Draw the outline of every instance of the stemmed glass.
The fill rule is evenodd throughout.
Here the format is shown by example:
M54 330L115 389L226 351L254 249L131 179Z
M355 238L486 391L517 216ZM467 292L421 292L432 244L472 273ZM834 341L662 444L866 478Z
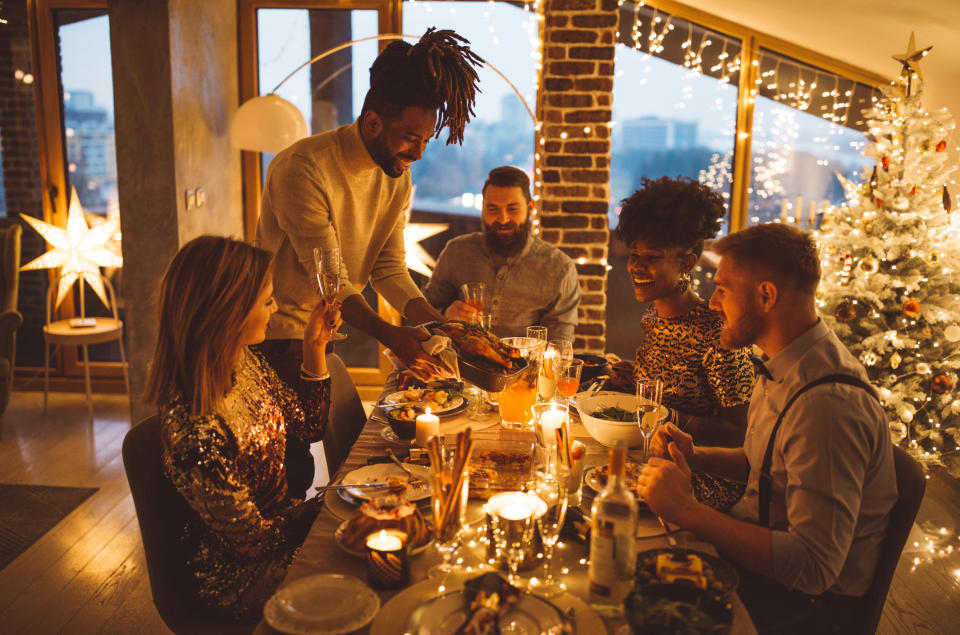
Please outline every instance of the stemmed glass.
M554 580L552 562L552 556L563 526L568 504L567 493L567 484L570 470L561 464L556 464L555 471L540 471L536 474L531 492L541 499L546 505L547 511L536 519L543 546L544 564L544 577L532 588L544 596L554 596L563 592L564 588Z
M577 359L572 359L561 363L558 371L557 384L557 389L560 395L568 402L570 397L577 393L580 385L582 369L584 364L583 360Z
M547 327L541 326L528 326L526 329L526 337L530 338L537 339L547 342L547 335L548 331Z
M342 267L339 247L332 247L321 249L315 247L313 251L317 280L321 294L328 304L333 304L340 289L341 271ZM339 332L332 333L331 340L338 341L346 339L347 335Z
M512 505L506 507L493 516L491 520L491 526L497 552L502 556L507 564L509 573L508 580L510 584L518 588L523 588L524 584L517 575L519 565L524 556L525 548L532 539L535 525L533 505Z
M637 380L636 385L638 424L644 439L643 450L644 460L649 459L649 448L650 440L659 423L659 412L663 387L663 382L658 379L642 378Z

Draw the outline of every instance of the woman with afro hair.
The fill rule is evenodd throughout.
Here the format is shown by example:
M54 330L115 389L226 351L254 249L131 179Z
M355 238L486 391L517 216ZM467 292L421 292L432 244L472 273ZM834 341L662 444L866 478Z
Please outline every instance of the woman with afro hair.
M706 240L714 238L720 229L725 210L721 196L692 179L662 177L655 180L643 179L642 188L623 200L616 234L632 250L627 265L637 302L653 304L641 317L642 338L636 353L636 363L620 362L612 368L611 381L615 386L633 392L635 379L656 378L663 380L663 404L669 408L675 425L692 435L698 444L740 447L744 440L748 404L754 380L754 370L747 349L728 350L719 345L723 319L689 286L690 274L702 254ZM719 509L728 509L742 494L742 485L694 474L694 489L699 499Z

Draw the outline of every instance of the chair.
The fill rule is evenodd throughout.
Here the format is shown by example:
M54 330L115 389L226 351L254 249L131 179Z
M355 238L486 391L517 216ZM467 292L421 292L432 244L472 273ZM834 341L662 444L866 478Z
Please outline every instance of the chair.
M53 294L57 293L62 275L57 277L49 289L46 300L46 322L43 328L45 361L44 366L44 414L47 410L49 379L49 345L63 345L82 346L84 355L84 373L88 410L91 424L93 420L92 393L89 366L89 345L117 340L119 347L125 384L129 393L129 384L123 340L123 323L118 317L115 293L111 282L104 276L98 274L106 290L108 310L112 313L112 317L99 317L87 318L82 281L80 295L80 316L54 321L52 311Z
M187 587L188 574L184 565L186 559L179 541L183 526L193 513L183 498L163 473L161 455L160 418L154 415L128 431L122 445L123 463L137 514L146 560L148 577L155 606L166 625L175 633L250 633L254 626L224 625L198 612L184 591Z
M331 353L327 358L327 365L331 378L331 401L329 419L323 441L323 446L329 474L333 476L347 456L365 424L367 419L358 391L341 358Z
M15 365L16 333L23 320L22 315L17 310L22 227L18 224L14 224L0 231L0 280L0 414L4 413L12 391Z
M890 512L889 522L886 535L881 545L879 558L875 574L870 586L860 601L854 622L859 633L866 635L875 633L881 618L887 594L903 549L919 509L925 489L926 481L922 466L906 452L898 447L894 447L894 460L898 491L898 498Z

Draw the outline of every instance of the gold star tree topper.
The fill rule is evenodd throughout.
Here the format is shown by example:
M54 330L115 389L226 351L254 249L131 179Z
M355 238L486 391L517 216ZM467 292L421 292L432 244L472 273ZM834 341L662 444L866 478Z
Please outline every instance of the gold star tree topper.
M21 271L57 268L62 268L58 287L56 305L60 305L75 281L82 280L90 286L106 306L108 300L100 275L100 267L122 267L122 257L116 250L115 236L120 232L119 217L109 218L103 223L93 228L89 228L75 189L72 189L66 229L23 214L19 215L36 230L53 248L20 268Z
M916 74L920 80L924 80L918 63L928 54L932 47L931 45L921 49L916 46L915 35L912 31L910 37L906 50L903 54L891 56L903 66L903 72L909 73L912 72Z

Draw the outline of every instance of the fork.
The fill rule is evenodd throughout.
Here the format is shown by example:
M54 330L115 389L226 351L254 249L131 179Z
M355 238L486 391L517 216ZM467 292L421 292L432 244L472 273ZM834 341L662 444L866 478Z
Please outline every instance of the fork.
M409 484L416 489L426 488L427 484L423 479L416 475L405 466L398 458L390 448L387 449L387 454L392 461L409 477Z

